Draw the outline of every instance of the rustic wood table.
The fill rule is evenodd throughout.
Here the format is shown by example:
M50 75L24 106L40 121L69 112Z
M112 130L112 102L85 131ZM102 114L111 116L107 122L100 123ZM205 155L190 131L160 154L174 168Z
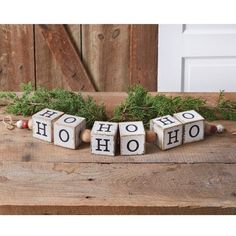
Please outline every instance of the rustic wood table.
M78 150L69 150L32 138L31 131L16 129L10 132L0 123L0 214L236 214L236 135L231 134L236 127L236 122L228 121L221 122L228 130L222 134L208 137L202 141L185 145L166 151L159 150L155 145L147 144L147 154L142 156L101 156L91 155L89 145L85 144Z

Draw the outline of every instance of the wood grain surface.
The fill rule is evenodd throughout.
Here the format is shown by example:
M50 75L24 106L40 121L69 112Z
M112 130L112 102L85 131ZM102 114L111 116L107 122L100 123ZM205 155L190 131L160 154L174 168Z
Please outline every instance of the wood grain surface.
M39 86L45 87L51 89L57 87L61 88L70 89L70 87L67 82L65 78L65 75L61 72L60 68L52 54L43 36L40 28L39 25L35 25L35 59L36 75L35 73L36 79L36 84L39 88Z
M84 145L78 150L68 150L32 138L31 131L21 130L8 131L1 124L0 133L0 214L236 214L236 137L231 134L230 130L236 127L236 122L222 122L228 130L225 134L208 137L203 141L190 144L166 151L161 151L151 143L147 147L147 154L142 156L118 156L112 157L91 155L89 145Z
M141 208L150 208L159 209L169 208L176 209L171 214L177 213L181 214L181 208L186 208L195 209L202 213L199 209L212 208L221 213L230 212L236 214L236 164L214 164L204 163L191 165L187 164L149 164L145 163L141 164L85 163L65 163L23 162L1 162L0 169L0 183L1 187L0 192L0 213L4 213L7 207L12 208L21 206L23 214L24 212L24 206L33 210L29 213L34 214L34 207L49 206L49 211L54 206L54 214L57 209L74 206L78 211L73 213L80 214L80 207L104 207L117 208L134 207L142 213ZM90 214L95 214L96 212L90 211ZM48 213L41 210L41 213ZM126 209L125 213L129 213Z
M82 60L94 81L96 85L98 91L121 91L127 89L127 84L129 80L129 37L130 25L82 25Z
M30 81L34 84L35 83L34 70L34 48L33 25L0 25L0 90L5 91L20 91L20 83L25 83Z
M66 82L67 82L71 90L84 91L82 90L89 91L95 91L94 86L89 77L87 72L84 67L82 62L64 26L62 25L39 25L40 28L45 40L61 71L64 74Z
M101 91L125 91L130 85L139 83L151 91L157 91L157 36L158 25L132 25L116 24L110 25L104 24L96 25L45 25L43 27L37 25L1 25L0 30L0 90L5 90L20 91L20 83L31 81L37 86L41 86L49 88L59 87L71 90L80 90L82 81L83 91L94 91L94 89Z
M158 41L158 26L153 24L154 25L131 25L130 28L130 85L140 84L150 91L157 91L157 79L156 80L153 78L157 78L157 61Z
M42 86L51 89L57 87L64 88L69 90L71 89L69 85L66 80L66 76L62 72L56 60L50 50L43 36L42 31L39 25L35 25L35 60L36 72L35 77L36 75L37 86ZM81 25L65 25L65 28L76 51L79 56L81 56Z

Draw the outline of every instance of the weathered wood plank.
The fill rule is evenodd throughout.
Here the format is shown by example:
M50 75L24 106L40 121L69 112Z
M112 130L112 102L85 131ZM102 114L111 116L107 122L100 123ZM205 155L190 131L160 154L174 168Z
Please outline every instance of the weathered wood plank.
M157 213L165 208L173 209L173 212L184 213L188 208L195 209L200 212L206 209L212 208L219 212L227 211L232 213L236 213L236 188L235 184L236 180L236 164L197 164L193 165L183 164L93 164L67 163L36 163L6 162L2 161L0 167L0 214L2 208L6 210L6 206L15 207L20 207L24 210L23 206L32 208L42 206L56 207L56 209L75 206L79 211L73 213L80 213L80 207L86 207L88 213L95 213L88 210L91 207L107 207L107 212L111 207L111 213L116 208L134 207L140 211L143 207L156 209Z
M129 84L129 43L130 25L82 25L82 60L86 67L98 90L99 91L122 91L126 90Z
M38 86L42 86L51 89L57 87L65 88L66 89L70 90L70 87L67 82L65 76L61 71L59 66L56 62L56 61L51 52L41 32L39 25L35 25L35 53L36 81L36 85Z
M0 28L0 90L7 91L20 91L20 83L25 83L30 81L34 84L35 83L34 72L34 48L33 25L1 25Z
M82 63L80 58L69 37L68 34L63 25L41 25L39 26L44 37L61 71L65 77L64 77L69 86L72 90L95 91L94 87Z
M67 24L69 25L65 25L65 27L66 31L67 31L72 43L73 43L74 48L76 49L77 53L80 57L81 60L82 58L82 49L81 51L82 45L82 32L81 34L82 29L82 25L78 24Z
M158 29L157 25L135 25L130 26L131 33L130 34L130 85L137 84L141 84L150 91L157 91L157 65L158 35L157 33Z
M234 207L221 208L217 207L159 207L137 206L55 206L48 206L44 205L38 206L11 206L7 205L0 207L0 214L3 215L47 215L51 214L56 215L79 215L77 214L84 215L181 215L228 215L235 215L236 211Z

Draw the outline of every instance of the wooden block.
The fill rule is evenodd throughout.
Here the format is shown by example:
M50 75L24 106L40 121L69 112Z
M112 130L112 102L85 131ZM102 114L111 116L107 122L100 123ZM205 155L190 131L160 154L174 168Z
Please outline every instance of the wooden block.
M118 124L113 122L95 121L91 133L91 150L93 154L111 155L114 156L116 151L116 142L117 138Z
M81 143L80 134L86 127L86 122L85 118L76 116L69 115L65 114L57 120L54 124L54 144L60 146L72 149L77 149L78 147Z
M46 108L41 111L37 113L32 116L33 132L33 137L46 141L51 142L53 142L53 125L56 120L65 113L58 111Z
M143 122L139 121L135 122L123 122L119 123L120 139L120 151L121 155L141 155L145 153L145 132L143 124Z
M198 141L204 139L204 119L200 114L193 110L188 111L182 112L181 112L174 114L174 117L180 121L184 126L183 127L183 143L186 143Z
M178 146L182 144L183 134L183 127L182 123L173 117L169 115L166 116L158 117L150 121L150 129L155 132L156 132L157 136L157 140L156 145L160 147L163 150L169 149Z

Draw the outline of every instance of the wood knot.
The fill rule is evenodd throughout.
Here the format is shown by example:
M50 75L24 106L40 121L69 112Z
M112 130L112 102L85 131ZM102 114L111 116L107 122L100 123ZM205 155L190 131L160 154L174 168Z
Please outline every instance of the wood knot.
M231 195L231 196L236 197L236 192L232 192Z
M98 37L101 41L102 40L104 39L104 35L100 33L99 35L98 33Z
M114 39L118 37L120 34L120 29L118 28L114 30L112 34L112 38Z
M0 176L0 182L3 183L9 180L8 178L4 176Z
M26 154L22 156L22 161L25 162L29 162L31 159L31 155L30 154Z

